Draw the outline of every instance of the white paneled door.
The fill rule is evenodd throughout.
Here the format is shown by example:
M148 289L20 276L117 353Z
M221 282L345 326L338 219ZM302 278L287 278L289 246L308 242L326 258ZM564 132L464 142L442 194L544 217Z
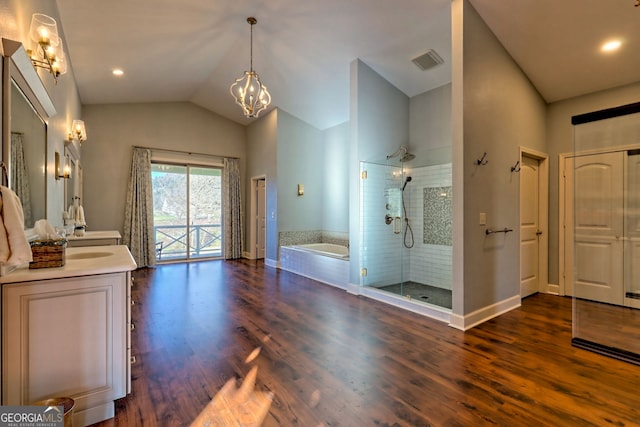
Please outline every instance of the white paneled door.
M523 155L521 163L520 178L520 293L522 298L540 291L539 263L540 245L539 238L541 234L539 212L540 195L539 160Z
M566 272L569 286L573 285L573 296L602 302L621 305L624 301L623 278L624 170L625 152L606 153L589 155L566 159L566 207L567 223L565 231L569 245L573 242L574 248L568 247L570 265L574 265L574 269L568 268Z

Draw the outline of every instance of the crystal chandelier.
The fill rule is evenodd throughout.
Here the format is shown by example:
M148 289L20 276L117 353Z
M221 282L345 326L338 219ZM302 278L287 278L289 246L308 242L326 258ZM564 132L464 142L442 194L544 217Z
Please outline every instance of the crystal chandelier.
M242 108L244 115L248 118L258 117L259 114L268 107L271 101L271 97L265 85L262 84L257 73L253 69L252 49L253 39L253 27L257 22L256 18L248 16L247 21L251 26L250 71L245 71L244 74L233 83L230 88L230 93L234 98L236 103Z

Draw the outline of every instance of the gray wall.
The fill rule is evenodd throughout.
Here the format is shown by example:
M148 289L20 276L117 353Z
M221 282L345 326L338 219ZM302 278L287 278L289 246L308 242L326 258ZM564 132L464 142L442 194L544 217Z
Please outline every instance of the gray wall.
M545 152L545 102L467 0L463 1L463 80L452 84L462 83L463 101L464 257L464 315L519 294L519 175L511 173L509 168L519 159L519 145ZM488 226L513 228L513 233L485 236L485 227L478 225L480 212L486 212ZM478 166L475 162L487 151L488 165Z
M571 116L636 102L640 101L640 83L633 84L553 103L548 105L546 117L547 129L546 136L548 143L550 158L550 200L549 223L550 231L549 240L550 244L549 259L549 283L559 284L559 254L558 250L559 224L559 199L558 154L569 153L573 151L573 131L571 123Z
M357 60L352 62L350 80L351 89L350 98L350 136L351 142L349 176L350 193L349 218L350 260L360 260L360 209L359 205L360 177L360 161L385 161L387 155L396 151L399 146L409 142L409 98L361 61ZM350 262L350 284L360 284L359 262Z
M420 166L424 166L451 163L452 132L451 111L451 83L410 98L410 108L409 131L410 139L409 146L412 153L416 154L416 160Z
M349 122L344 123L327 129L323 131L324 158L321 165L324 176L324 191L322 208L322 229L326 231L348 233L349 227Z
M88 105L84 107L84 117L89 138L82 146L81 157L84 177L83 202L88 230L123 230L125 201L133 146L170 149L220 156L240 158L240 170L245 171L246 156L245 127L190 103L159 103Z
M324 201L324 177L323 162L324 156L323 135L321 131L280 109L278 114L277 137L278 215L278 231L287 231L322 230L322 216ZM297 184L304 184L304 196L297 196Z
M246 132L248 157L246 174L247 188L246 194L249 194L251 177L266 176L266 225L267 231L265 257L273 266L278 258L278 186L277 163L277 153L278 117L279 113L278 109L274 109L270 113L249 125ZM249 230L249 223L246 222L245 230ZM249 246L245 244L245 248Z
M48 123L46 168L47 174L46 182L47 200L46 217L55 226L62 226L62 214L65 209L64 192L64 180L56 180L54 175L55 165L55 151L64 156L64 143L73 120L81 118L82 108L78 94L72 67L70 65L67 73L59 78L56 85L52 76L42 69L38 69L38 73L48 92L57 111L56 115L49 119ZM58 22L60 35L64 41L64 34L56 2L47 0L4 0L0 8L0 37L22 42L25 46L29 48L29 30L32 13L44 13L54 18ZM0 98L2 94L2 88L0 88Z

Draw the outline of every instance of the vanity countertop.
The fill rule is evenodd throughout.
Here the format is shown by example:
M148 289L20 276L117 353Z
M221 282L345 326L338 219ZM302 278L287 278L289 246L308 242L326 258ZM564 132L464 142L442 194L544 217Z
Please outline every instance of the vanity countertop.
M66 237L67 240L81 240L86 239L84 240L97 239L121 239L121 234L116 229L111 231L86 231L83 236L76 236L72 234Z
M92 246L67 248L65 252L65 266L52 268L29 269L27 265L17 269L5 276L0 277L0 284L52 279L123 272L135 270L137 266L127 246L123 245L113 245L109 246Z

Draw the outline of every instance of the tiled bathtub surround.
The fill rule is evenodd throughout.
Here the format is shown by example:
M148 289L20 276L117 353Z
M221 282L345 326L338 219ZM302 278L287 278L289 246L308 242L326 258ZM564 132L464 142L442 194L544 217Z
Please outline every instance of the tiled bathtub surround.
M282 246L280 249L280 268L325 283L344 289L347 288L349 276L349 260L330 257L316 254L290 246Z
M317 230L310 231L283 231L279 233L279 247L314 243L327 243L338 244L344 246L348 246L348 233Z
M293 245L313 243L317 243L321 242L322 231L318 230L312 231L284 231L279 233L279 246L289 246Z

